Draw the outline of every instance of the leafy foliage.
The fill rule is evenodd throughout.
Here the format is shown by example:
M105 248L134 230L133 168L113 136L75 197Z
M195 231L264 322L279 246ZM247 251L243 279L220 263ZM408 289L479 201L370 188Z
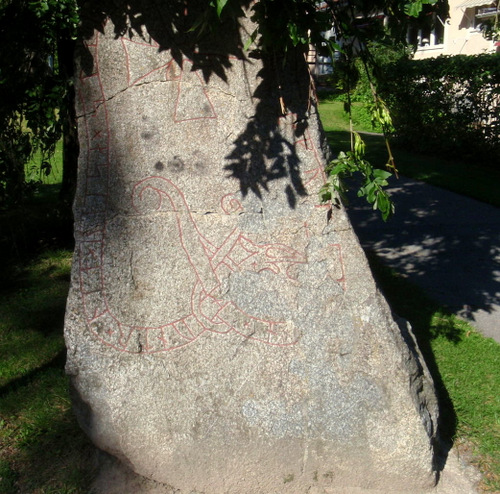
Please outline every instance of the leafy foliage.
M42 1L22 0L8 0L0 3L0 42L6 49L0 51L0 207L5 207L22 201L29 189L24 173L25 163L38 149L41 153L41 173L51 173L47 158L54 151L57 141L61 138L63 123L61 115L68 104L67 95L70 89L69 76L61 58L61 48L75 37L78 19L76 5L73 0L46 0Z
M328 202L334 200L336 192L343 202L347 202L347 192L346 179L350 178L356 174L360 174L362 178L362 184L359 188L357 193L358 197L365 197L367 201L371 204L374 210L377 209L381 212L382 218L386 221L394 212L394 205L384 187L388 185L388 179L392 174L389 172L381 169L373 168L365 158L365 144L358 133L354 133L354 142L352 151L344 152L340 152L337 158L330 162L326 170L328 177L327 181L320 191L320 196L323 202Z
M383 93L391 110L398 139L408 146L414 149L487 162L491 164L500 164L500 144L498 140L500 133L500 56L493 54L473 55L444 56L430 60L402 60L384 67L386 76L379 88Z
M350 91L355 85L354 78L360 75L355 63L359 59L371 92L370 110L374 124L378 124L386 132L392 128L390 116L387 107L375 90L373 80L373 58L367 48L367 41L377 39L384 42L397 40L401 42L405 36L408 15L418 15L422 10L424 4L434 4L437 0L416 0L405 4L391 0L344 2L327 1L320 4L314 0L262 0L253 4L251 8L251 17L257 26L255 32L251 34L247 48L253 43L257 50L273 54L277 59L285 59L291 50L301 49L305 54L311 44L316 46L319 52L335 58L335 51L342 54L341 60L345 73L344 81L348 98L346 103L347 111L351 110ZM361 175L361 184L357 195L365 197L375 208L380 210L384 219L389 217L394 209L388 195L382 189L391 173L375 169L365 160L361 151L361 137L357 134L353 135L351 151L340 154L328 167L329 178L320 195L324 201L332 200L337 192L342 200L344 191L343 178ZM219 14L230 3L226 0L216 0L213 4ZM391 22L389 26L384 26L379 13L390 13ZM388 144L388 167L395 170L394 160ZM336 34L334 38L326 39L322 34L333 27Z
M27 190L23 164L38 149L42 155L40 173L50 173L50 166L46 156L50 154L62 133L67 134L72 130L68 127L71 89L67 59L62 54L75 36L78 19L78 0L4 0L0 5L0 39L11 48L0 55L0 125L0 207L21 201ZM188 31L196 31L201 37L207 30L216 31L222 20L240 16L243 8L249 8L257 29L248 35L247 48L251 46L254 51L270 54L285 65L289 52L306 52L310 44L316 45L320 51L329 54L340 51L349 65L360 55L366 74L372 61L369 51L365 49L369 40L378 39L385 43L405 38L408 16L415 16L429 8L439 0L411 0L407 2L396 0L358 0L351 2L326 1L318 8L317 0L262 0L252 3L245 0L208 0L205 6L201 2L196 9L201 14ZM374 118L385 128L389 123L383 102L374 91L370 73L369 78L374 98L372 106ZM325 39L322 33L334 25L337 39ZM390 13L391 22L385 27L380 20L380 13ZM96 15L103 14L107 9L103 7ZM345 40L340 47L339 39ZM25 29L26 24L33 28Z

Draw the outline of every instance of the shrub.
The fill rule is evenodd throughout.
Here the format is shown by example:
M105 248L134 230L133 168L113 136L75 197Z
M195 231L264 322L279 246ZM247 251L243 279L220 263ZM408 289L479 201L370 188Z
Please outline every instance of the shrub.
M453 56L442 56L435 59L419 60L400 59L383 67L384 76L379 83L379 91L383 96L391 110L398 138L407 146L420 151L456 156L483 162L488 165L500 164L500 56L492 53L472 56L461 55Z

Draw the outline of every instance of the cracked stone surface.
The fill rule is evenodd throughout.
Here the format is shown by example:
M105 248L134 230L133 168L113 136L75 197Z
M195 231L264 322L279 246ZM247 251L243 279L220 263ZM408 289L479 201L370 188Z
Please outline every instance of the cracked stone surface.
M97 27L80 51L77 86L80 142L79 183L74 207L76 245L65 329L68 352L67 371L71 377L78 420L96 445L145 478L167 484L180 493L331 492L339 484L361 489L427 488L437 477L433 463L438 411L431 379L407 326L393 320L389 307L378 292L361 249L344 210L318 204L318 190L322 183L325 145L314 103L309 102L309 78L301 56L282 73L292 82L279 93L276 75L282 68L241 53L245 33L224 28L225 44L190 52L183 38L162 37L155 18L171 18L144 2L144 11L131 16L135 27L119 30L119 14ZM280 115L280 94L289 109ZM182 5L168 2L160 10Z

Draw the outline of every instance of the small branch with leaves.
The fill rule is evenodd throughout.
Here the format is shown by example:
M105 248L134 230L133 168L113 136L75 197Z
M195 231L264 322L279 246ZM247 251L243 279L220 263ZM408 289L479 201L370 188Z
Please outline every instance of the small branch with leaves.
M375 210L379 210L385 222L394 212L394 205L388 193L384 188L388 185L388 178L393 175L386 170L374 168L365 158L365 144L358 132L353 132L353 145L351 151L339 153L338 157L330 162L326 168L327 180L320 191L321 202L332 202L339 198L344 204L348 203L347 193L349 189L345 182L356 175L361 175L361 185L358 189L357 197L365 197Z

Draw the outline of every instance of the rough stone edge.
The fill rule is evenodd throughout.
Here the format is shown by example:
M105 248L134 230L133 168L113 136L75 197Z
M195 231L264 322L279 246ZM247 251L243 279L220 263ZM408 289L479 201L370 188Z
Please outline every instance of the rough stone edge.
M99 465L97 473L89 489L89 494L184 494L179 490L165 484L159 483L141 476L130 469L117 459L106 453L96 449L95 453L96 461ZM413 492L410 494L479 494L478 485L481 478L480 472L461 457L454 447L443 461L441 478L435 488ZM320 490L310 489L307 494L409 494L407 490L403 492L398 490L390 491L370 490L340 485L334 489ZM188 494L212 494L192 491ZM242 493L227 493L231 494L244 494ZM246 494L259 494L255 492Z

